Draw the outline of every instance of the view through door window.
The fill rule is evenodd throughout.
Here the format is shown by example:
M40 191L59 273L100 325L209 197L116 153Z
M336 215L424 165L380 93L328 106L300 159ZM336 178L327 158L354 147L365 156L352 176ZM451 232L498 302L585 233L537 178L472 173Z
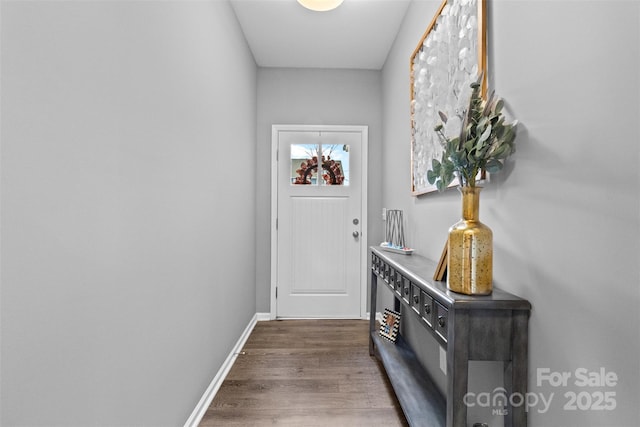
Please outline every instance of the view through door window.
M291 185L311 185L315 186L336 185L349 186L349 145L325 144L291 144ZM318 174L319 164L320 162L320 174Z

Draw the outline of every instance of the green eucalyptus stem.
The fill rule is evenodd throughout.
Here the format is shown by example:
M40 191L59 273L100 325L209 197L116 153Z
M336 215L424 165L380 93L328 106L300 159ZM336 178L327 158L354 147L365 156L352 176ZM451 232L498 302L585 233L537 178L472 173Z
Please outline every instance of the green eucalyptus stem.
M456 177L462 187L475 187L478 174L483 170L493 173L502 169L504 160L514 153L517 121L507 124L502 113L504 102L492 92L488 99L484 100L481 95L481 88L482 74L477 81L471 84L472 91L467 108L461 115L462 125L458 136L449 139L444 132L444 125L448 119L444 112L439 112L442 123L437 125L434 129L443 146L441 159L433 159L431 167L427 172L427 179L430 184L435 184L439 191L446 189Z

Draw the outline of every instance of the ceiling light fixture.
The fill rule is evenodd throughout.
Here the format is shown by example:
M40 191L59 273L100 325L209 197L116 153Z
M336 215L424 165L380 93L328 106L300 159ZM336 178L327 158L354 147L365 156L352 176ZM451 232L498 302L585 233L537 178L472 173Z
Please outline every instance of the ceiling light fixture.
M315 11L329 11L335 9L343 3L343 0L297 0L299 4L300 4L306 8Z

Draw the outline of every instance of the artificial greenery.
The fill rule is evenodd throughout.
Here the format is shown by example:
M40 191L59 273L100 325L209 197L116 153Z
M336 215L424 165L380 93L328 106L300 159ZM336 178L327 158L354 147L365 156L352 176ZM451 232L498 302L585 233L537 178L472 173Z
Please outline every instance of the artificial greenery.
M437 126L435 130L443 145L444 150L440 160L432 159L432 169L427 171L427 179L430 184L435 184L439 192L445 190L457 175L460 186L475 187L477 178L480 171L484 170L490 173L495 173L502 169L504 160L514 153L517 121L506 123L502 110L505 103L492 92L488 99L484 100L481 95L482 74L475 83L471 84L472 91L468 108L463 114L460 135L452 138L446 138L444 131L444 125L449 120L443 112L438 112L443 123Z

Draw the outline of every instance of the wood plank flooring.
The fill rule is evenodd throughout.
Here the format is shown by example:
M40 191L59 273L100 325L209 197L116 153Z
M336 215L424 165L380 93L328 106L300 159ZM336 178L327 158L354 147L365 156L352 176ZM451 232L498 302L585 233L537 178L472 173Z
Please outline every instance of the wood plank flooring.
M202 420L199 427L224 426L271 426L275 425L307 427L316 426L381 426L390 427L407 425L388 380L379 362L368 354L368 320L283 320L279 321L258 322L246 344Z

